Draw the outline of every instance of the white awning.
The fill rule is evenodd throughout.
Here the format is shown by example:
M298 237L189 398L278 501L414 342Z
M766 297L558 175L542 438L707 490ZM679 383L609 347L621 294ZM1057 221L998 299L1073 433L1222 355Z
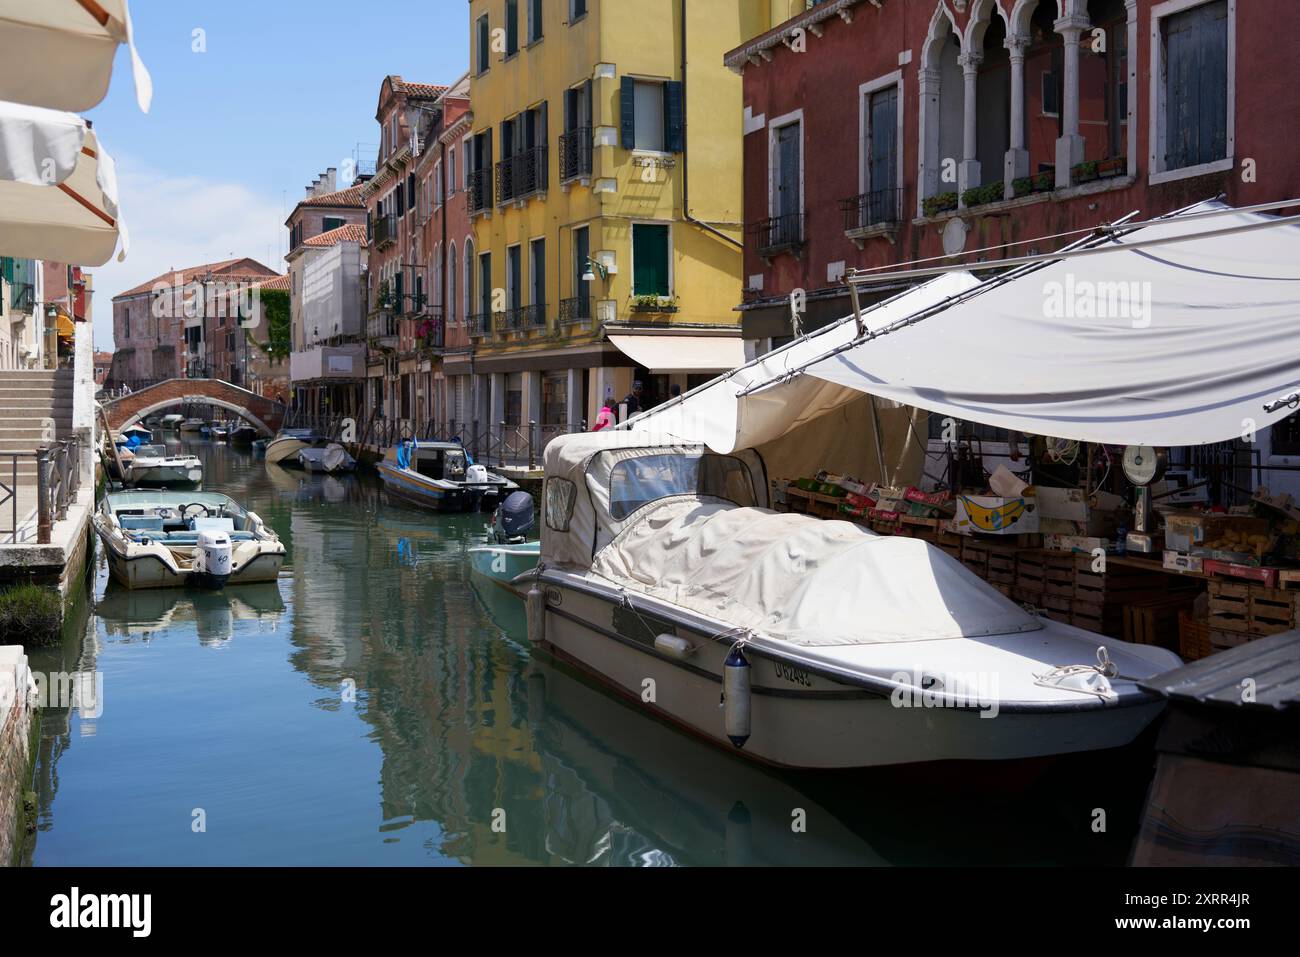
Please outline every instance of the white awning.
M630 427L689 441L702 441L719 453L760 446L783 436L811 420L862 397L860 392L806 376L789 376L790 372L853 341L857 329L852 315L839 322L775 350L676 401L666 403L630 420ZM881 303L862 314L867 328L876 329L937 305L980 284L969 272L947 274ZM770 386L762 392L744 394L757 383Z
M612 334L607 336L612 344L639 365L652 372L667 373L685 373L722 372L743 364L745 360L743 340L738 337L660 334L622 335Z
M1178 216L1138 229L1098 250L1056 261L1004 282L991 281L956 305L806 366L806 374L819 380L952 417L1034 434L1101 443L1167 446L1197 445L1246 437L1292 413L1286 406L1266 413L1265 406L1300 389L1300 224L1273 225L1278 217L1233 211L1188 221ZM1246 228L1227 237L1200 234ZM1204 204L1195 213L1223 208Z
M138 105L142 111L148 112L152 94L151 79L135 48L127 0L0 0L0 99L60 110L87 111L103 100L109 86L117 45L124 43L129 46Z
M119 214L116 175L112 159L99 145L95 133L75 115L1 103L0 108L0 255L47 260L96 267L110 260L121 236L120 260L126 257L128 238Z

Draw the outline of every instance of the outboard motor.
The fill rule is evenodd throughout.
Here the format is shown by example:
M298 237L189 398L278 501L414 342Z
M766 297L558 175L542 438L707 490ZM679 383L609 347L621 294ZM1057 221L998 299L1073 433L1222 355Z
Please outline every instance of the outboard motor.
M469 465L466 470L465 477L465 482L481 484L489 482L488 469L484 466L479 464Z
M193 567L195 575L204 586L219 589L224 586L232 571L232 553L233 549L229 533L222 531L203 530L198 535Z
M511 544L525 541L535 524L535 507L533 498L529 493L522 491L514 491L498 506L493 519L493 532L495 540L498 544Z

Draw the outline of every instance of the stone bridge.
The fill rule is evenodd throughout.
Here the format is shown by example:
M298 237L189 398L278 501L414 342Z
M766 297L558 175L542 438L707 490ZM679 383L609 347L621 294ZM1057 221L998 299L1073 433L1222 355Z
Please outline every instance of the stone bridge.
M275 434L282 425L286 409L283 404L222 380L212 379L171 379L120 397L102 402L110 428L120 430L162 410L179 411L179 407L188 404L205 404L223 408L269 434Z

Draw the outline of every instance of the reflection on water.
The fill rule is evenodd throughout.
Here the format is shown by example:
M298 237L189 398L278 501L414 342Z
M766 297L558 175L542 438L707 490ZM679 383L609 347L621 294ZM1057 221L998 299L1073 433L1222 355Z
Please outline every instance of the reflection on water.
M786 775L758 768L651 719L573 671L529 650L520 601L470 577L465 552L481 535L485 516L436 516L386 502L378 482L364 474L340 479L266 467L248 451L185 440L205 461L205 489L229 493L262 516L283 537L290 557L280 582L213 593L192 590L129 592L109 585L101 558L88 608L71 622L62 646L32 655L37 671L86 670L104 673L103 713L94 718L55 708L45 714L38 757L39 829L27 857L38 864L552 864L619 865L944 863L985 861L1122 863L1142 790L1142 775L1115 786L1117 762L1146 760L1141 754L1060 761L1029 782L1031 769L997 769L993 776L942 768L849 775ZM1099 805L1108 809L1109 834L1092 834L1090 812Z

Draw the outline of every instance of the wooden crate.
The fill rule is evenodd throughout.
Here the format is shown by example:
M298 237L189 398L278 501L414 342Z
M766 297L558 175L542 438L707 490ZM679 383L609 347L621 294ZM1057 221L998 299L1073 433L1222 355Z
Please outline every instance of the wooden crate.
M1213 653L1208 620L1194 618L1190 612L1182 611L1179 615L1179 653L1183 659L1190 661L1206 657Z
M1176 652L1180 649L1180 615L1190 612L1195 599L1190 595L1174 595L1167 598L1123 606L1123 639L1132 643L1160 646Z
M991 548L988 553L987 562L987 578L988 582L1009 586L1014 585L1016 578L1016 553L1014 549L1000 548Z
M1076 569L1073 555L1066 553L1045 553L1043 557L1044 590L1046 594L1071 598L1075 598L1075 587Z
M1274 634L1294 628L1296 623L1295 591L1254 586L1251 590L1250 603L1250 633L1262 636Z
M1059 611L1068 615L1074 611L1074 603L1071 597L1054 594L1050 592L1044 592L1039 603L1042 608Z
M1046 566L1043 559L1044 553L1034 550L1027 550L1018 553L1016 559L1015 583L1021 589L1033 592L1041 596L1045 589L1046 573Z
M1026 586L1018 581L1011 587L1010 596L1015 601L1035 606L1040 606L1043 598L1043 593L1041 588L1035 588L1031 586Z
M961 554L961 560L964 565L981 578L987 579L989 550L985 544L973 538L968 538L963 544Z
M1278 633L1295 627L1295 610L1296 594L1294 590L1276 589L1245 582L1216 579L1209 582L1209 622L1212 630L1235 633L1257 637Z
M1222 630L1211 628L1209 634L1211 653L1229 650L1253 640L1261 636L1239 632Z

